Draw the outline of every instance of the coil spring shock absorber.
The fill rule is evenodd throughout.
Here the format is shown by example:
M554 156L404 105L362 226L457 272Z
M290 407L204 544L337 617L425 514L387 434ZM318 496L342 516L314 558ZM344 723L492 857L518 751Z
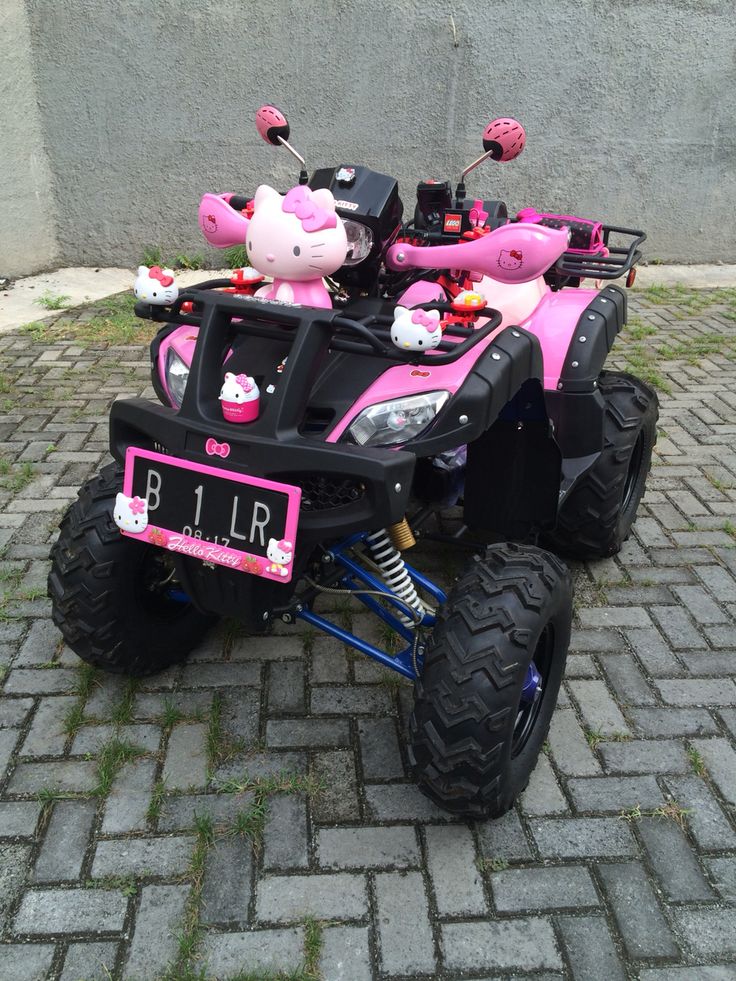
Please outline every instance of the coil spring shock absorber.
M401 620L408 626L412 626L426 612L424 605L418 595L415 587L399 551L395 548L387 529L382 529L367 536L366 541L374 561L380 570L386 583L393 593L406 605L416 611L417 616L414 620L409 615L400 614Z

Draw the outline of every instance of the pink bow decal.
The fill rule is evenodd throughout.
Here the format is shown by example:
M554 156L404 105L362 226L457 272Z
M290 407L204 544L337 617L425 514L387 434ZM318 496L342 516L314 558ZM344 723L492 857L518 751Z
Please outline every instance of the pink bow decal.
M244 373L241 373L236 376L235 380L243 389L247 394L253 390L254 386L252 379Z
M230 446L227 442L219 443L213 438L211 437L207 439L205 446L205 450L208 455L217 455L223 458L229 457L230 451Z
M283 213L293 213L301 221L304 231L313 232L337 226L337 217L335 212L324 210L314 201L311 190L302 184L293 188L286 194L282 206Z
M155 266L150 268L148 274L150 278L158 280L162 286L167 287L174 283L173 277L164 274L160 266Z
M293 548L292 544L289 540L281 539L277 544L278 550L286 552L291 552Z
M523 253L519 250L511 250L509 254L511 258L513 258L521 262L523 259Z
M412 323L424 326L428 333L433 333L436 329L438 325L438 321L430 317L427 312L421 309L414 310L411 320Z
M130 500L129 505L130 510L134 515L138 514L142 514L145 510L146 506L146 502L139 497L135 496Z

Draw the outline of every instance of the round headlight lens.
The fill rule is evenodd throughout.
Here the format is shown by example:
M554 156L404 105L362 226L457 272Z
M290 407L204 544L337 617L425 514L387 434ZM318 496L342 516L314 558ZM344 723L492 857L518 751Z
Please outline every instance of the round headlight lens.
M360 222L350 219L343 219L348 243L348 249L344 265L349 266L355 266L368 257L372 249L374 240L372 230Z
M167 387L174 405L178 409L181 407L189 375L189 368L172 347L170 347L166 354L165 370L166 382Z

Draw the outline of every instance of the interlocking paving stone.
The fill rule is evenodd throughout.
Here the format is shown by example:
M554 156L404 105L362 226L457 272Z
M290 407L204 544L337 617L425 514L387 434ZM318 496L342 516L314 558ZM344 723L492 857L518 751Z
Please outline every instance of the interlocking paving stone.
M118 890L100 889L32 889L25 893L14 922L15 933L33 935L77 934L83 932L118 932L122 930L128 901Z
M255 930L239 933L210 931L205 934L202 946L202 960L206 966L209 974L219 980L242 975L244 964L253 972L293 972L303 963L303 928L286 929Z
M372 827L350 828L326 828L319 831L317 839L318 864L325 868L341 869L352 868L380 868L385 867L404 868L418 865L420 860L419 846L415 828L396 826L391 828ZM430 828L427 833L437 830Z
M55 802L42 847L35 862L33 878L35 882L42 883L63 880L70 880L79 878L96 811L96 802L92 801L59 800Z
M308 864L307 803L303 795L287 794L278 794L270 797L263 835L263 865L267 869L305 868Z
M157 876L170 877L181 874L187 870L194 842L194 838L183 836L140 838L120 838L99 841L92 866L91 873L94 878L109 876Z
M479 970L516 970L529 971L562 967L562 961L551 925L547 919L532 918L501 921L447 923L441 927L446 966L451 970L462 971Z
M95 674L81 725L70 740L63 729L79 702L80 662L54 631L48 599L19 600L0 626L0 665L7 669L0 695L0 763L9 767L0 789L0 904L11 920L0 940L0 978L45 976L70 979L119 976L139 958L138 978L175 972L175 940L183 926L196 819L209 814L216 832L206 854L202 906L206 975L225 979L246 970L295 971L304 962L303 908L326 920L321 966L324 979L378 980L413 975L493 981L636 978L640 981L723 981L736 976L733 914L736 907L735 768L736 548L723 526L736 522L736 370L724 353L713 353L697 367L684 359L658 363L674 394L661 396L660 435L647 495L632 534L616 557L573 565L577 608L566 678L542 759L521 804L497 821L470 823L451 817L422 796L405 767L413 688L407 683L389 687L383 667L351 654L334 639L277 621L270 637L234 636L220 623L187 661L136 684L130 717L114 721L131 697L127 678ZM0 413L1 452L36 468L30 484L16 494L0 489L0 546L21 590L43 590L54 526L79 485L107 460L108 403L115 394L151 395L146 349L2 335L0 368L13 386L13 412ZM733 330L722 301L699 314L633 292L630 305L660 333L644 342L649 349ZM231 793L249 781L287 782L282 773L310 776L324 788L313 794L267 792L262 847L254 851L233 823L259 800L253 790ZM150 754L120 767L107 800L94 797L100 746L116 736L142 745ZM461 569L461 557L450 570L445 548L424 542L412 554L416 565L441 579ZM205 738L215 698L224 734L238 747L222 762L207 760ZM381 627L353 601L353 625L360 635L381 644ZM15 924L32 903L49 904L51 927L44 907L26 932ZM583 889L516 887L532 879L554 883L567 875ZM276 920L255 920L263 896L274 901ZM54 787L71 798L43 803L34 796ZM614 347L615 366L625 367L626 331ZM443 527L452 534L461 518L459 511L442 515ZM319 598L318 610L339 611L337 597ZM88 816L64 832L64 811ZM164 731L163 718L173 708L184 720ZM119 870L99 879L100 857ZM34 881L46 862L48 881ZM335 904L345 923L328 917Z
M319 965L321 976L325 981L372 981L372 969L368 928L349 926L327 926L323 932L323 943Z
M55 946L48 944L32 944L0 944L0 976L5 981L45 981L51 966L55 951Z
M662 957L675 957L679 953L677 945L658 904L643 868L637 861L611 865L599 865L598 870L619 928L628 954L633 958Z
M64 966L60 977L60 981L108 981L113 974L117 950L117 945L113 943L87 943L71 943L64 958Z
M493 899L497 909L502 912L522 911L526 909L552 909L574 907L581 908L600 905L600 901L588 870L581 866L569 866L558 868L511 869L494 873L491 877Z
M560 916L557 921L571 966L575 981L600 981L604 978L608 981L626 981L626 974L605 920L602 916L588 915L583 917L575 916Z
M349 873L333 873L331 874L283 876L268 875L261 878L257 891L257 918L262 922L284 923L295 922L309 915L325 919L348 920L361 918L367 911L367 898L365 876Z
M375 879L375 888L377 907L377 930L379 938L381 968L387 975L398 975L420 973L433 974L435 967L434 943L429 917L426 892L421 874L417 872L400 873L378 873Z

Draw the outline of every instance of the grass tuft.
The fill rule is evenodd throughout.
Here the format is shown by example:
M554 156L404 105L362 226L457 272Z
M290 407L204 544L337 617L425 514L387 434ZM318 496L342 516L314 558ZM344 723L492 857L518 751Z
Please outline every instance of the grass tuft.
M109 792L113 781L118 772L125 763L144 755L146 751L125 740L113 738L102 747L97 760L97 769L98 783L93 793L99 797L105 797Z
M54 294L50 291L46 291L39 297L32 302L36 303L45 309L51 311L59 310L65 307L70 299L70 295Z

